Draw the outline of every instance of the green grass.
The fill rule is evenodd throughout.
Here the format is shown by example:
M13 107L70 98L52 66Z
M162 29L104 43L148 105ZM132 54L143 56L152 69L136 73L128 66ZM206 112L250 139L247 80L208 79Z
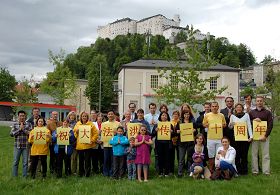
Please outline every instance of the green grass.
M13 153L13 139L9 135L10 128L6 127L0 127L0 195L13 194L109 194L113 195L118 194L201 194L205 195L214 194L279 194L280 186L280 164L279 166L280 156L279 150L280 146L280 132L279 134L280 124L276 124L273 130L270 147L272 175L270 176L266 176L262 175L256 176L249 175L236 178L230 181L213 181L199 180L197 181L187 177L179 179L175 178L158 178L155 176L155 172L152 165L150 170L151 174L148 183L139 183L135 181L131 182L126 179L115 181L104 177L100 175L94 175L89 178L79 178L75 176L59 179L48 175L46 180L42 180L39 176L34 180L21 178L21 176L14 178L11 177L11 172Z

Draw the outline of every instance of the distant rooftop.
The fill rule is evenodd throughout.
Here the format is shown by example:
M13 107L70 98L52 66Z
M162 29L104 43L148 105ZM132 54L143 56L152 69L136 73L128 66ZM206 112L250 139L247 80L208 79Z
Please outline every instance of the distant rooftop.
M113 24L125 21L130 21L128 22L133 21L133 19L127 17L119 20L117 20L109 24Z
M122 65L121 69L124 68L140 68L147 69L164 68L168 68L176 63L170 61L164 60L145 59L141 59L136 61ZM241 71L237 68L235 68L228 66L220 64L216 64L218 65L213 66L208 69L210 71L216 71L233 72L237 72ZM182 66L186 64L186 61L181 60L177 62L182 65Z
M159 14L145 18L141 19L142 20L137 21L137 23L142 22L146 20L148 20L155 17L161 16L167 19L164 15L160 14ZM175 21L172 19L171 19L171 20Z

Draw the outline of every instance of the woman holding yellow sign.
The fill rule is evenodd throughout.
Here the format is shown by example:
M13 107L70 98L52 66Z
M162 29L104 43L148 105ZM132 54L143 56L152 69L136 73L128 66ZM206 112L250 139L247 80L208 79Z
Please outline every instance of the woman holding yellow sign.
M44 126L45 122L44 118L40 117L39 117L36 122L36 127L30 132L28 142L32 144L30 157L31 161L31 176L34 180L35 178L36 170L38 163L39 158L41 160L42 170L42 175L44 179L46 177L47 167L47 156L49 152L49 144L51 140L51 137L50 130L48 129Z
M247 175L248 173L248 154L250 143L251 142L253 137L251 123L250 119L249 114L248 114L244 112L244 107L241 103L237 103L235 106L234 113L231 115L229 124L229 128L234 130L234 138L236 143L235 146L236 152L236 156L235 161L238 173L242 175Z
M89 114L83 111L80 115L80 121L78 121L74 128L74 133L76 140L77 138L76 150L78 151L79 159L79 175L80 177L84 176L88 177L90 176L91 168L91 149L96 146L96 142L98 138L98 132L96 128L93 123L89 120Z
M172 146L171 137L171 133L173 133L173 126L170 122L170 116L165 112L161 112L159 116L159 122L154 127L152 135L156 138L155 143L156 141L155 145L158 155L159 175L161 177L166 176L164 177L168 177L170 173L170 151Z
M181 114L181 120L180 129L175 132L176 135L178 135L178 139L179 157L178 173L178 177L183 177L183 169L185 165L185 158L187 152L187 172L189 172L189 169L191 165L192 157L190 153L190 152L194 146L194 133L196 136L197 132L196 127L195 120L192 113L189 111L183 111Z

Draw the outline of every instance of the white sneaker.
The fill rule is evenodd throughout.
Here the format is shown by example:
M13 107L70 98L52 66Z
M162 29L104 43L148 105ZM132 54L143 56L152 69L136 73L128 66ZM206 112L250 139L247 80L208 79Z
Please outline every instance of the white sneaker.
M191 172L189 176L191 176L189 177L193 176L193 172Z
M201 177L203 180L205 178L203 174L202 173Z

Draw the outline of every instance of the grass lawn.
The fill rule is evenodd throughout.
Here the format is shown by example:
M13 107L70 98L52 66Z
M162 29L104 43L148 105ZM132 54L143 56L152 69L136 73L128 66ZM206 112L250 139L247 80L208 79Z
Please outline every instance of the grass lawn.
M280 140L279 135L280 125L279 123L275 125L271 138L270 148L272 173L271 176L266 176L262 175L256 176L249 175L236 178L230 181L212 181L200 180L196 181L188 177L178 179L174 177L166 178L156 178L153 166L151 166L150 173L149 182L145 183L131 182L126 179L115 181L100 175L94 175L89 178L80 178L73 176L67 178L57 179L48 174L46 180L42 180L39 176L36 180L27 179L23 179L21 175L17 178L12 178L11 174L13 154L13 146L14 140L9 135L10 127L0 127L0 195L13 194L112 194L185 194L201 194L205 195L212 194L280 194L280 165L277 163L280 162L280 155L279 151L280 147ZM20 164L20 169L19 174L21 174L21 161Z

